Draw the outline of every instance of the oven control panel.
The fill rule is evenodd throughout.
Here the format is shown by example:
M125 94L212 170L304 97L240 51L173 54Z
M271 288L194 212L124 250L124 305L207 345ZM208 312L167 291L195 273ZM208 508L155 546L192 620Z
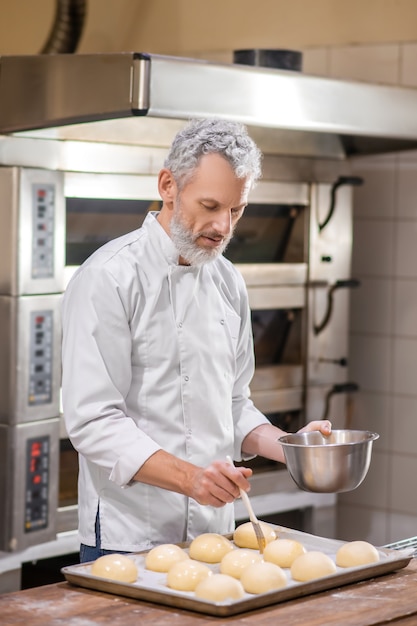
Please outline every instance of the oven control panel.
M55 227L54 223L55 209L55 185L51 184L32 184L32 278L51 278L54 274L54 247Z
M0 249L2 253L2 261L0 265L0 295L20 296L62 293L65 288L65 219L64 173L40 169L12 167L0 167Z
M60 414L61 349L61 322L60 315L62 294L46 294L16 297L0 295L0 345L3 349L0 360L0 424L20 424L55 417Z
M26 533L46 528L48 524L48 504L49 486L50 446L49 435L37 437L28 439L26 449L26 480L24 532Z
M29 357L29 395L28 402L30 406L47 404L51 402L52 398L52 364L53 352L52 348L53 342L53 311L49 310L42 311L32 311L30 315L30 334Z
M20 551L32 546L55 540L57 531L58 492L59 488L59 448L60 418L52 418L23 424L10 425L0 424L0 458L2 462L2 471L0 471L0 500L1 504L0 527L0 551Z

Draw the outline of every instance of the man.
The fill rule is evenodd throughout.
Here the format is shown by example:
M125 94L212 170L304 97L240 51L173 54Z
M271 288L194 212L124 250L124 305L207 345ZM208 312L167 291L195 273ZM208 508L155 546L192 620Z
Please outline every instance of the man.
M92 560L108 551L142 551L159 544L187 541L204 532L228 533L234 529L233 504L241 489L249 490L250 469L227 464L227 454L236 460L247 459L257 454L283 461L283 452L276 440L282 433L258 411L249 398L249 386L254 370L253 344L248 300L243 278L222 255L247 204L249 191L261 174L261 153L240 124L216 120L201 120L187 124L176 136L157 182L163 204L159 213L149 213L140 229L110 242L93 254L75 274L65 294L63 309L63 403L68 434L79 454L79 525L82 561ZM330 422L311 422L305 429L330 432Z

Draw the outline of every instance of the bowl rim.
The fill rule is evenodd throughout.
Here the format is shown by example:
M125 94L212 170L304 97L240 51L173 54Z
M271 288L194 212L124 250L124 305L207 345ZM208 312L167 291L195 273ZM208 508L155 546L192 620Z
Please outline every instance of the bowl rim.
M350 446L372 442L376 440L381 436L377 433L369 430L351 429L334 429L331 433L342 432L361 433L365 435L365 437L358 441L343 442L323 443L299 443L284 441L287 437L299 435L301 436L315 431L288 433L278 438L278 442L284 447L305 448L330 448Z

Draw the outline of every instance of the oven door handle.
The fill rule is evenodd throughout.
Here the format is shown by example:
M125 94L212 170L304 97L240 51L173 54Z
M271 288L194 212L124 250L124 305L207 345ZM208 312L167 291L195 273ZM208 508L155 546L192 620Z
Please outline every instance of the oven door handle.
M340 176L333 184L331 188L330 195L330 204L329 209L327 215L323 221L318 224L318 229L321 234L322 231L330 221L333 215L335 209L337 192L340 186L346 185L357 186L361 186L364 182L362 178L353 176Z
M337 289L344 288L355 288L360 286L360 281L356 279L345 279L343 280L337 280L334 284L330 286L327 296L327 309L323 319L320 324L314 325L314 334L317 335L322 332L329 322L330 321L333 309L333 299L334 293Z
M326 395L325 402L325 406L323 415L322 420L328 419L329 412L330 406L330 402L333 395L338 394L344 393L348 394L353 393L359 391L359 385L353 382L347 382L345 383L340 383L336 384L330 389Z

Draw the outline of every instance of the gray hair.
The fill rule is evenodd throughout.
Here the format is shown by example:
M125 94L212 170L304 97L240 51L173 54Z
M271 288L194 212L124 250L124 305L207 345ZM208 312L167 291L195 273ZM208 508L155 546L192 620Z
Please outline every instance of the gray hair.
M261 176L261 164L262 154L256 144L249 136L246 127L242 124L236 122L216 119L204 119L190 121L185 127L178 132L174 139L164 164L172 173L180 190L189 181L198 165L200 160L203 155L214 153L219 154L227 160L238 178L248 178L252 186Z

